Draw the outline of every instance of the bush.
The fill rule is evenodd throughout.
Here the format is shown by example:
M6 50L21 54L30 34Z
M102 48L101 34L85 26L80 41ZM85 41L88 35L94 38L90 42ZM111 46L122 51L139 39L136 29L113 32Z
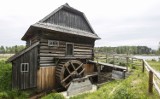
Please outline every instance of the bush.
M5 90L11 90L11 78L12 72L12 68L10 63L5 63L5 61L0 61L0 91Z
M126 66L126 63L120 62L119 61L119 65L122 66Z
M153 59L151 61L155 62L157 60Z
M113 60L108 63L113 64L114 64L114 61Z

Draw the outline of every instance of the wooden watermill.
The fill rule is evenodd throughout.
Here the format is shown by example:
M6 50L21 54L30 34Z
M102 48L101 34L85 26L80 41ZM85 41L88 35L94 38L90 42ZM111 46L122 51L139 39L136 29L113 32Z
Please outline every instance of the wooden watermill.
M66 88L70 85L71 81L75 78L80 78L84 76L85 67L84 69L83 64L81 61L75 60L70 60L66 62L62 62L57 66L56 71L56 77L58 81L59 82L60 82L63 87Z
M70 87L76 78L85 78L84 75L93 75L89 78L96 78L93 74L97 73L97 68L94 64L88 63L88 59L93 61L94 57L94 50L95 40L100 39L91 26L86 17L84 13L74 8L69 6L68 4L64 4L36 23L31 25L26 32L22 38L22 40L26 41L26 48L18 53L11 57L8 61L12 63L12 87L18 89L22 89L37 88L38 91L51 90L53 89L58 90L62 88L62 85L66 90Z

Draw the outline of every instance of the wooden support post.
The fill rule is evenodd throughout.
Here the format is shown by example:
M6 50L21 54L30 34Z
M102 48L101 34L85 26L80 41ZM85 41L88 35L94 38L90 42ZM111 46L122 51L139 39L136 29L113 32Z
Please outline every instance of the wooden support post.
M144 64L145 66L143 59L142 61L142 72L144 72Z
M133 67L133 57L132 59L132 69Z
M123 70L123 77L125 80L125 76L126 70Z
M126 59L127 63L127 70L128 72L129 62L129 57L127 55Z
M113 54L113 67L115 63L115 56Z
M153 93L153 72L151 71L149 71L149 85L148 89L149 93Z
M108 55L106 53L106 64L108 61Z

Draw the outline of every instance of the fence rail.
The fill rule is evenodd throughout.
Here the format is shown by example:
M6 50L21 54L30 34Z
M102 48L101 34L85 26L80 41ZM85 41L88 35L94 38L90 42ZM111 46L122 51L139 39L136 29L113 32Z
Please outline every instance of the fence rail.
M153 84L155 88L159 94L160 96L160 89L157 83L156 82L155 77L157 77L160 81L160 74L156 71L143 59L143 61L142 59L143 63L142 67L143 65L142 72L144 72L144 67L146 69L149 74L149 78L148 82L149 86L148 87L148 91L149 93L153 93Z

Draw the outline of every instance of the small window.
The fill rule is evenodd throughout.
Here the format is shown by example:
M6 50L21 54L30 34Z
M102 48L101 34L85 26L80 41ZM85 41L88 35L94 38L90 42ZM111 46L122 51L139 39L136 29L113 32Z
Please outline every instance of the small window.
M21 72L29 72L29 63L21 63Z
M73 44L71 43L67 43L66 46L66 55L69 56L73 56Z
M58 47L59 45L59 41L53 40L48 40L48 46L53 46Z

